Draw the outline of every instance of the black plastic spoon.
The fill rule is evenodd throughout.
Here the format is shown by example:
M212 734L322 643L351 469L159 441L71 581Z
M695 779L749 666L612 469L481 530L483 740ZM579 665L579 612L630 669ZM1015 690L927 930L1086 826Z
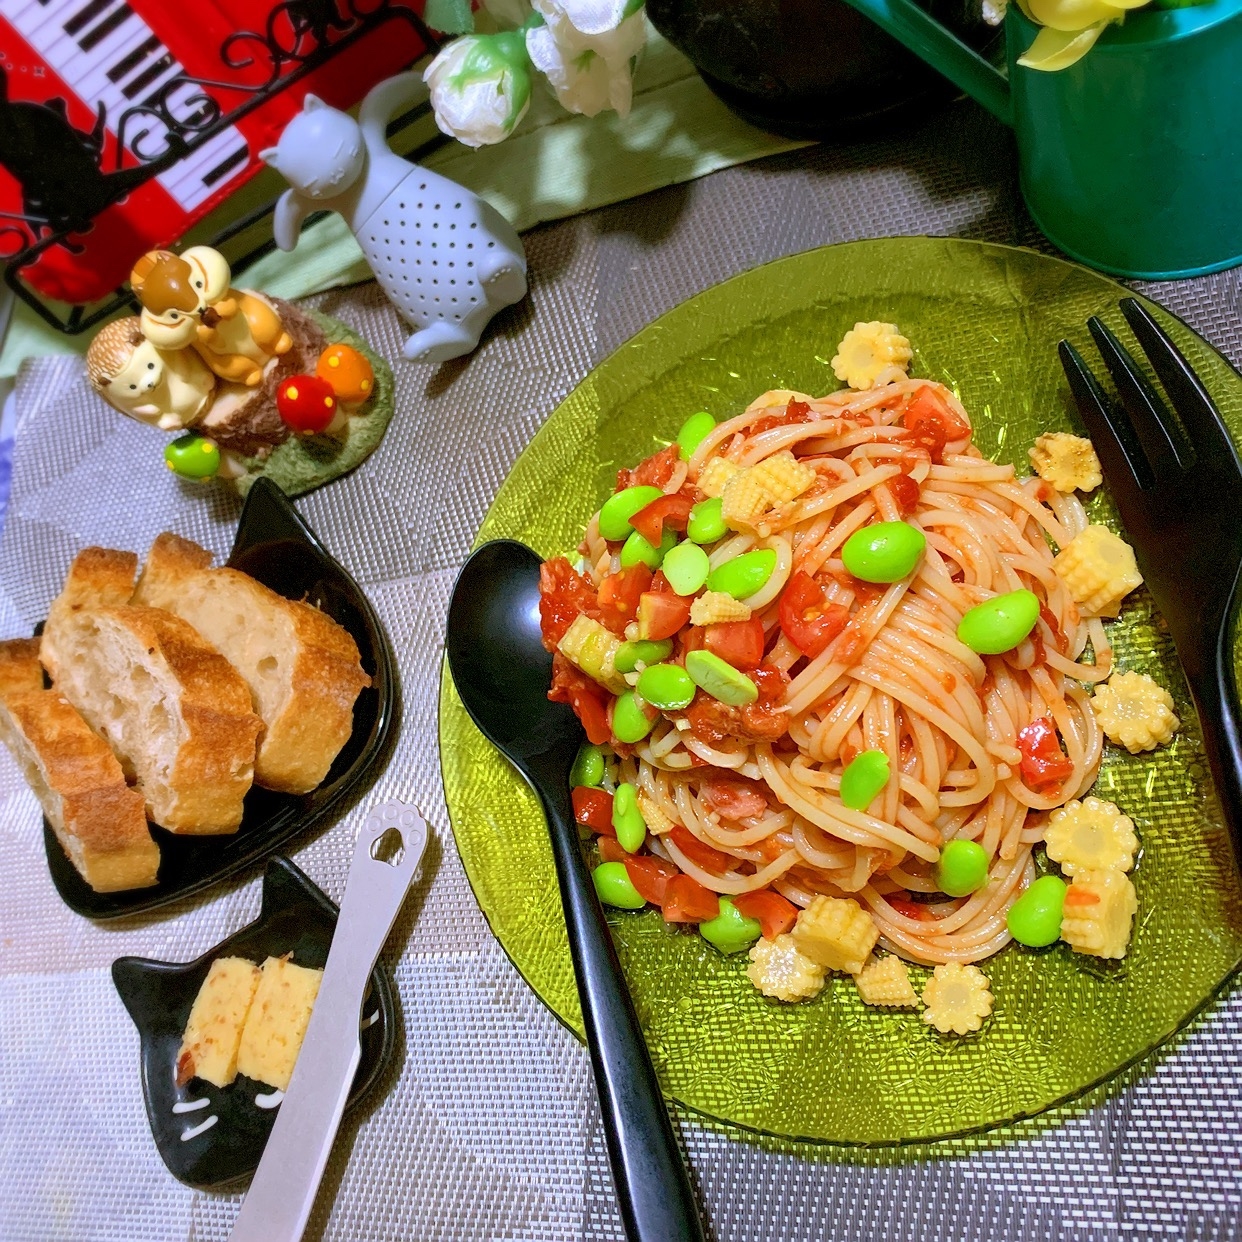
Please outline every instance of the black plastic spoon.
M593 1070L600 1099L607 1148L626 1233L631 1242L701 1242L704 1236L695 1200L600 904L583 857L571 806L569 772L584 733L570 708L547 700L553 658L541 645L539 610L539 557L521 542L496 541L479 548L466 563L457 580L450 605L446 645L451 673L464 705L481 732L510 760L540 798L547 818Z

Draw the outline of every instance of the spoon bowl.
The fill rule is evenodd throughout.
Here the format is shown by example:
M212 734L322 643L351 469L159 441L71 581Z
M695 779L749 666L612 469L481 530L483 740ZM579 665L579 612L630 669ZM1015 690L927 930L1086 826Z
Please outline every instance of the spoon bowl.
M524 544L506 540L483 544L466 562L455 585L449 609L446 651L451 673L464 707L480 730L513 764L537 794L547 818L588 1045L601 1106L603 1128L623 1223L630 1242L702 1242L703 1234L695 1199L598 897L584 859L571 805L569 773L584 732L570 708L547 700L554 658L542 645L539 605L540 557Z

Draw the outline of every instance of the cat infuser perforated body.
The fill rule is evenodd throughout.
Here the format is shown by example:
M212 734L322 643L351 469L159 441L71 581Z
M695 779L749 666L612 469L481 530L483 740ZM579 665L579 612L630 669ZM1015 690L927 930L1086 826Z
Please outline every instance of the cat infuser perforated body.
M440 362L471 352L492 315L523 298L527 290L525 253L514 229L493 207L463 187L394 153L387 144L386 127L389 117L426 97L427 89L419 72L408 72L380 82L363 100L357 121L308 94L301 112L288 123L277 145L260 153L293 187L280 197L274 220L275 243L285 250L294 249L303 219L312 211L335 210L345 218L382 288L401 316L418 330L404 344L404 357L417 362Z

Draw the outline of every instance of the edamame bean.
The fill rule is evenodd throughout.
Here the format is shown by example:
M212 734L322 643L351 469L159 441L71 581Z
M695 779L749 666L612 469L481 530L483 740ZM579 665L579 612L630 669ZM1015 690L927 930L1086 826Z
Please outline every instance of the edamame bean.
M840 795L842 803L849 808L860 811L865 810L879 793L885 788L890 778L890 770L888 758L885 752L880 750L867 750L858 754L845 769L841 777Z
M710 571L709 558L702 548L692 542L684 542L675 547L665 555L662 567L665 577L676 594L683 596L695 595L707 581Z
M634 672L640 662L645 665L655 664L665 659L672 651L672 642L668 640L635 640L622 642L614 655L614 668L622 674Z
M677 535L673 530L664 529L659 547L655 547L641 534L635 529L628 537L621 550L620 560L623 569L639 563L645 564L654 571L660 567L666 555L677 543Z
M1004 653L1018 646L1033 630L1039 618L1039 599L1031 590L1021 589L991 599L969 610L963 617L957 629L957 639L976 653L993 655Z
M570 773L570 787L597 787L602 783L605 773L605 762L603 754L599 747L588 743L580 747Z
M606 540L615 541L626 539L632 530L630 519L643 508L663 495L662 489L652 486L633 486L616 493L605 502L600 511L598 525L601 536Z
M892 583L904 578L914 570L925 549L926 538L922 531L903 521L875 523L858 530L846 540L841 553L846 569L855 577L871 583Z
M631 783L620 783L615 791L612 810L612 822L619 844L630 854L637 852L645 841L647 829L645 821L637 804L637 790Z
M687 526L687 537L697 545L714 543L729 533L722 512L722 498L712 497L699 502L692 507Z
M759 938L762 929L759 921L742 915L728 897L720 896L719 901L719 914L714 918L701 924L699 928L701 935L720 952L727 955L745 950Z
M937 872L937 881L942 892L953 897L961 897L980 889L988 881L988 857L983 847L973 840L956 839L948 842L942 849Z
M602 903L618 908L634 910L640 909L647 904L637 891L629 877L624 862L603 862L591 873L597 895Z
M706 585L710 591L722 591L740 600L758 592L766 585L777 564L777 554L774 549L766 548L747 552L724 563L710 573Z
M703 440L717 425L714 417L708 411L699 411L688 418L679 430L676 438L682 460L688 460L693 454Z
M732 706L742 706L758 699L758 688L754 681L714 654L705 650L695 650L686 655L686 670L693 682L713 698Z
M614 735L620 741L632 744L641 741L652 729L654 722L639 705L633 692L626 692L616 699L613 706L612 729Z
M639 696L662 711L679 710L689 705L695 695L695 684L685 669L675 664L657 663L646 667L640 675L637 685Z
M1052 944L1059 938L1067 885L1058 876L1046 875L1036 879L1010 909L1007 918L1008 929L1015 940L1028 947L1042 947Z

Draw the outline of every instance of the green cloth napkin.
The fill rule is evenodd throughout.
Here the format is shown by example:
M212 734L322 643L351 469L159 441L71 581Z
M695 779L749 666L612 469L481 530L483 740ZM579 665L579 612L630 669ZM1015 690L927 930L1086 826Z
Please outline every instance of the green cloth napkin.
M522 125L503 144L474 150L453 142L435 151L424 163L482 196L521 230L688 180L744 161L806 145L764 133L731 114L703 84L689 61L652 30L635 79L633 109L625 120L609 112L591 119L566 113L547 90L537 90ZM353 236L335 213L305 231L295 251L270 253L241 273L243 284L289 299L372 277ZM25 357L85 352L94 332L69 337L45 325L31 309L19 303L0 356L0 377L15 375ZM223 223L280 192L285 183L273 172L263 172L190 233L188 240L205 241ZM430 116L402 133L400 145L408 151L428 141L437 132Z

